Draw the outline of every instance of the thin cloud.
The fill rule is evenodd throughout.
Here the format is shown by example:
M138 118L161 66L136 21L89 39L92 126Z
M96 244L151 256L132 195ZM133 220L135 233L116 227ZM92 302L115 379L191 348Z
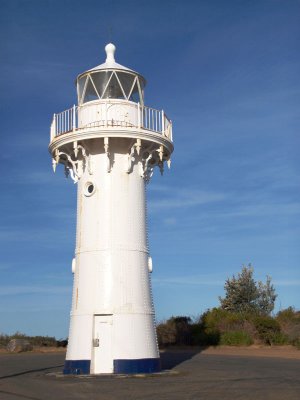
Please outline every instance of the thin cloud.
M222 286L224 285L224 281L223 281L206 276L197 275L195 276L182 276L163 278L156 278L152 279L152 282L156 285L177 285L210 286Z
M282 286L286 287L295 286L300 286L300 280L294 279L296 280L276 280L273 282L274 286Z
M152 192L167 192L171 190L173 191L174 189L169 187L165 185L151 184L151 185L147 187L149 192L151 193Z
M250 205L244 207L240 207L234 211L229 211L223 210L219 214L220 217L231 217L229 218L236 217L259 217L275 215L295 215L300 213L300 203L294 202L290 202L288 203L269 203Z
M173 226L177 224L177 219L173 217L169 217L171 218L165 218L163 221L164 225L169 226Z
M27 228L25 231L23 227L18 228L0 227L0 241L3 243L7 243L11 242L15 243L20 242L26 243L28 242L32 243L32 242L46 245L49 247L56 247L58 243L66 243L71 239L73 242L73 236L66 237L66 230L57 228L58 229L50 229L46 227L42 228Z
M204 191L184 189L184 188L179 191L171 190L167 192L172 195L170 197L151 199L149 202L149 207L150 211L156 211L173 208L192 207L209 203L222 201L226 198L225 194L221 193L217 193Z
M8 264L0 264L0 271L7 270L11 269L11 266Z
M157 286L166 285L182 285L203 286L224 286L224 281L217 279L207 279L207 277L199 276L176 276L178 277L162 278L156 278L152 279L153 284ZM275 286L294 287L300 286L300 279L294 280L272 280L272 284Z
M34 75L40 73L42 77L49 74L53 74L53 71L58 70L56 69L67 70L74 67L72 64L68 64L65 62L49 61L43 62L45 61L36 60L29 63L24 64L22 68L22 75ZM11 63L3 63L0 67L0 71L4 73L10 73L10 74L19 72L19 66Z
M71 286L40 286L16 285L12 285L10 286L0 286L0 296L6 296L30 294L65 294L70 292L71 288Z
M65 179L56 179L53 175L52 167L51 166L49 162L49 171L45 172L41 171L32 171L32 172L25 175L25 178L24 175L22 181L20 176L20 183L27 184L40 184L38 185L45 184L51 184L51 186L57 185L61 186L65 183ZM64 178L64 176L61 177Z

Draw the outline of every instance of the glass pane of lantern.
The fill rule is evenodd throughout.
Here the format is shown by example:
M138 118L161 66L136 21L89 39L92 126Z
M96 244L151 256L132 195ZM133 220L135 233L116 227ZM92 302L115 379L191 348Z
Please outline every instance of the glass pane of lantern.
M84 97L83 103L95 100L98 100L99 98L92 83L90 79L88 81Z
M118 81L115 75L113 75L105 92L103 96L103 98L109 98L120 99L124 99L124 96Z
M91 77L98 92L100 97L102 97L104 89L105 89L106 85L109 80L110 76L112 75L112 71L106 71L102 72L99 72L91 74Z
M136 82L130 96L129 100L130 100L134 102L140 102L140 98L139 91L138 87L137 82Z
M117 74L123 89L127 97L128 97L132 87L135 77L134 75L122 72L116 72Z
M77 86L78 94L78 102L80 105L81 101L83 92L87 76L84 76L78 80L78 88Z

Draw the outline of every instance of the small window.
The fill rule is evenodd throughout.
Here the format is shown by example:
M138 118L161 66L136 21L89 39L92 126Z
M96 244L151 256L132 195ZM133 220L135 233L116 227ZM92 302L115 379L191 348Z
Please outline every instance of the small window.
M94 184L91 182L87 182L85 186L84 194L88 197L94 194L96 189Z

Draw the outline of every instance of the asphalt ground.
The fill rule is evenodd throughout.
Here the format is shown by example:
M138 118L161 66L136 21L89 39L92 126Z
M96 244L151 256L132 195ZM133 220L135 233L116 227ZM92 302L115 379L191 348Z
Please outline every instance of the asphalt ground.
M63 376L61 372L65 357L65 353L42 353L0 354L0 400L75 400L79 399L92 400L125 400L129 399L148 400L178 400L233 400L237 399L248 400L300 400L300 359L237 356L208 354L192 351L168 351L161 354L163 369L171 371L162 374L146 376Z

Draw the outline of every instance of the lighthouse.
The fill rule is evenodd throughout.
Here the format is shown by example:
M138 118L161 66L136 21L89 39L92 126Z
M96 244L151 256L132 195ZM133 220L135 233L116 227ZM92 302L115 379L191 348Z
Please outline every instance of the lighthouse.
M151 286L152 260L150 256L147 231L146 187L156 166L162 174L166 163L170 167L170 157L173 151L172 124L165 112L144 105L145 78L138 73L115 62L115 46L111 42L105 46L106 62L82 73L76 79L78 105L54 115L50 130L50 142L49 146L54 172L58 164L63 164L65 172L77 185L77 219L75 255L72 262L73 288L68 345L63 374L151 373L160 371L160 361L155 328L155 318Z

